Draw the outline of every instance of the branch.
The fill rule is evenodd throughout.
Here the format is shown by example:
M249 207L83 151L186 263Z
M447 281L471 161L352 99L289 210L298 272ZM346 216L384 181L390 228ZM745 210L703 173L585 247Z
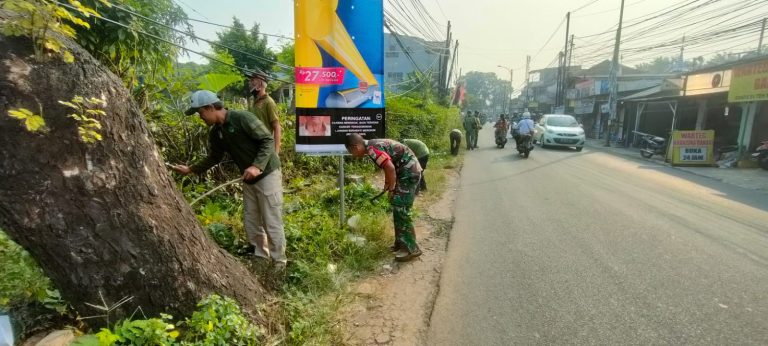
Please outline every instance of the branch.
M214 192L221 189L225 187L241 181L243 179L240 177L229 181L214 188L205 193L191 202L190 201L190 206L192 206L202 199L208 196Z

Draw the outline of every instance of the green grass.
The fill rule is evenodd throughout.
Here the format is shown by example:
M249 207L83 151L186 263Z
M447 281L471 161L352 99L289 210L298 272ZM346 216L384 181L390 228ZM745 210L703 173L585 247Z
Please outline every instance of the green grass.
M29 253L23 249L9 238L6 233L0 230L0 310L7 311L11 306L27 304L33 302L43 302L48 296L47 290L51 290L51 283Z

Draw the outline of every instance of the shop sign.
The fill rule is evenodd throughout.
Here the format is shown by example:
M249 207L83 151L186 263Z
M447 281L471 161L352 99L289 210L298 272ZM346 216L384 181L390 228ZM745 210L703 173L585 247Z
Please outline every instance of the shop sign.
M724 70L720 71L710 72L705 73L693 74L686 76L684 95L688 96L708 94L722 92L728 92L732 82L731 80L732 72L731 70Z
M762 101L768 100L768 59L763 61L737 66L733 68L733 78L728 97L728 102L739 102Z
M704 131L674 131L671 144L672 160L672 165L711 165L714 161L713 148L715 132L712 130Z

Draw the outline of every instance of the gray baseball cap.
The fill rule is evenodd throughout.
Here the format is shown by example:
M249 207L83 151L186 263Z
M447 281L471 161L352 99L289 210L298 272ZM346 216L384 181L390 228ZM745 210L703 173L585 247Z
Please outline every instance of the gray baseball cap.
M199 108L209 105L213 104L220 101L216 94L208 90L198 90L193 93L190 99L190 108L187 109L185 113L187 115L192 115L196 113Z

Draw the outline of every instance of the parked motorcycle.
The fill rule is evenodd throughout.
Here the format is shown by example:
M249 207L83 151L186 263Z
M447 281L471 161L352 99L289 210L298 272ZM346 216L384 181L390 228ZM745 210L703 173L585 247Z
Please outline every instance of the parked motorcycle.
M534 147L532 141L532 137L529 133L525 135L520 135L520 140L518 143L517 147L518 153L524 157L524 158L528 158L530 154Z
M666 144L666 139L650 134L634 132L641 136L640 139L640 153L642 157L646 158L650 158L654 155L658 155L665 156L667 147Z
M758 146L752 154L752 159L757 161L760 167L768 171L768 141L763 141L760 146Z

